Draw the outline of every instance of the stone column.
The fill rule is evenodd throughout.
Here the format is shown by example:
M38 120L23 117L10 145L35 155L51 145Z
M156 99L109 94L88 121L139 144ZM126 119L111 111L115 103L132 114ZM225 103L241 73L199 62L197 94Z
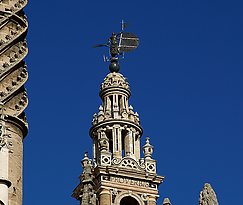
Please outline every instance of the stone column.
M119 125L114 125L112 130L113 142L113 156L118 158L122 158L122 154L121 139L121 130Z
M116 132L116 128L114 126L112 129L112 134L113 148L113 155L114 157L118 157L118 154L117 149L118 151L117 145L117 141L118 141L117 137L118 137Z
M128 129L128 131L125 137L125 147L124 145L125 151L124 149L125 153L125 156L130 157L134 157L134 153L133 155L134 149L134 140L133 135L134 135L131 129Z
M98 205L111 205L111 198L110 191L106 189L104 189L100 192L99 197L100 204Z
M3 141L1 142L1 138L0 141L0 201L3 202L4 205L7 205L8 203L8 188L10 184L9 185L8 176L8 168L9 156L9 152L8 145L7 144L2 146L1 148L1 143L3 143L4 143Z
M120 126L117 128L118 132L118 137L117 135L118 139L118 149L119 157L122 158L122 138L121 133L122 135L121 131L121 127Z
M113 109L113 115L114 119L117 119L119 116L119 106L118 102L119 104L118 99L118 95L113 95L113 106L112 111Z
M22 174L23 168L23 132L20 127L15 125L12 121L11 123L7 123L8 130L7 132L11 137L9 141L10 141L12 145L11 152L9 155L9 180L10 180L12 184L10 188L9 189L9 204L12 205L21 205L22 203L22 192L23 192L22 188L22 184L23 178L22 180L23 172Z
M136 139L135 137L135 155L136 159L140 159L140 136L138 135Z
M113 117L111 115L111 101L109 97L110 96L106 96L105 98L104 105L105 111L104 109L105 115L105 116L109 118L109 117Z
M24 111L27 106L28 102L27 94L24 88L24 85L28 78L28 74L24 59L28 52L26 41L26 37L28 29L28 24L27 19L23 11L29 0L5 0L0 3L1 12L0 15L1 22L0 20L0 102L4 108L4 113L6 117L6 132L10 137L8 140L11 144L9 156L8 179L12 184L9 189L8 202L9 205L22 205L22 184L23 138L26 136L28 127L26 120Z

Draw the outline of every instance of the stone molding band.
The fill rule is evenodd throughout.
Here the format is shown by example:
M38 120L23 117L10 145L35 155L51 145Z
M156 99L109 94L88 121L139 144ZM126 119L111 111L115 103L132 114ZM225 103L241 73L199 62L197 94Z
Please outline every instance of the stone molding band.
M110 119L112 120L107 120L97 124L91 127L89 133L92 139L93 135L92 134L97 130L100 128L113 125L115 124L124 125L128 125L132 127L135 127L139 132L140 137L143 133L143 131L142 127L130 121L122 119L121 120L119 119L115 119L117 120Z

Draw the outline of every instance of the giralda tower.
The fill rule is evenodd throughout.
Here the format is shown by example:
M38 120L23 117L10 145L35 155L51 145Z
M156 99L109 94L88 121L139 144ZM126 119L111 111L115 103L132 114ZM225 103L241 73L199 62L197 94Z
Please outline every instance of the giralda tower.
M156 205L156 201L158 197L158 186L163 180L162 176L157 175L156 166L156 161L152 158L153 151L153 147L150 143L150 139L146 137L146 143L141 147L140 142L143 131L140 122L138 113L134 111L133 107L129 104L129 100L131 93L129 84L127 80L119 71L118 57L121 52L126 52L138 46L138 39L132 34L122 32L118 34L113 33L107 45L110 47L110 73L104 79L100 87L100 96L102 101L98 113L93 116L92 126L89 133L93 143L93 160L89 159L87 152L82 160L83 172L80 177L80 183L75 189L72 196L79 200L81 205ZM144 156L139 156L142 151Z

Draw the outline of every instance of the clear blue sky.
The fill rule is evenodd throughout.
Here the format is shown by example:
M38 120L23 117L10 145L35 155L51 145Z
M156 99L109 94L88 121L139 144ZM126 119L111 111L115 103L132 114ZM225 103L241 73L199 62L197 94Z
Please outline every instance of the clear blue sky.
M25 11L29 20L29 31L28 36L29 54L26 60L28 65L29 77L27 88L30 99L27 114L30 129L24 143L24 205L62 204L79 205L78 201L71 198L72 191L78 183L78 177L82 171L80 162L86 149L91 153L91 142L88 132L91 125L93 113L97 111L101 101L98 95L100 84L108 72L108 65L102 61L102 55L107 53L106 49L92 49L93 44L106 42L112 31L119 32L121 18L129 23L128 31L135 33L140 37L140 45L137 50L126 55L126 59L121 62L121 73L127 77L130 83L132 92L130 103L139 114L144 131L143 142L146 135L151 137L151 142L155 147L154 158L158 160L158 173L166 177L164 182L160 187L160 198L157 203L161 205L163 197L170 197L172 205L198 205L199 192L205 182L210 182L216 191L220 205L243 204L242 190L243 184L243 111L242 107L243 99L242 91L243 87L243 59L243 1L207 0L188 0L178 1L174 0L134 1L88 1L38 0L30 1Z

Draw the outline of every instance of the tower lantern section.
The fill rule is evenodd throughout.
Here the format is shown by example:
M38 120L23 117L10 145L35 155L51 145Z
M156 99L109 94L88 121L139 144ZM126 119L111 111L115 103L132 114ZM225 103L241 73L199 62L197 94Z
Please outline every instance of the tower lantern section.
M132 107L129 103L129 98L131 94L129 84L126 78L121 74L116 72L112 72L107 75L101 85L100 92L100 96L102 100L102 103L99 108L99 112L94 114L92 125L93 125L90 130L90 135L93 140L93 157L97 165L108 166L112 164L112 160L115 161L119 159L126 158L128 157L138 161L140 158L140 138L142 134L142 127L141 129L138 113L134 112Z

